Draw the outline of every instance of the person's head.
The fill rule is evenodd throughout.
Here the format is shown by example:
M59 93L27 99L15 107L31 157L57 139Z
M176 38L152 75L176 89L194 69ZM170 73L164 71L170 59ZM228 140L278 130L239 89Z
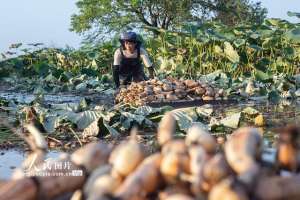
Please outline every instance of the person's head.
M136 42L132 41L126 41L125 39L124 45L125 49L131 52L133 52L136 48Z
M134 32L124 32L126 33L122 33L120 38L120 42L121 42L123 48L132 52L134 51L139 44L138 37L137 39L137 34Z

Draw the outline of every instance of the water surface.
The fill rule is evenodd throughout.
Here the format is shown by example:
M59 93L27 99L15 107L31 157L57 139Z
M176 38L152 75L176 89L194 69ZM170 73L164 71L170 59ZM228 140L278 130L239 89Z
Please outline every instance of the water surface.
M25 158L27 154L22 150L14 149L10 149L8 150L0 150L0 179L9 179L11 176L14 170L21 165ZM57 151L51 151L47 154L47 158L56 158L59 154L59 152Z

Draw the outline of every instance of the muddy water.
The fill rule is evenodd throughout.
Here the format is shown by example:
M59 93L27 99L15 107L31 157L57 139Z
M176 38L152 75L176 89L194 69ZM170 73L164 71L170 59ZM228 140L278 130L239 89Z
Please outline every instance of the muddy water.
M24 159L25 153L21 151L13 150L8 150L6 151L0 151L0 179L8 179L15 168L21 164L23 159Z
M3 98L7 100L14 100L18 102L19 103L25 104L29 104L30 103L36 99L36 95L24 93L5 92L1 92L3 93L0 93L0 98ZM49 102L50 103L64 103L75 102L73 103L79 102L83 98L80 96L70 95L66 95L45 95L44 97L45 101Z
M77 94L68 94L64 93L60 94L45 94L43 97L43 101L48 104L72 103L78 103L84 98L88 99L89 100L94 103L104 104L108 104L109 105L113 104L113 98L112 91L108 90L101 93L97 93ZM28 104L34 101L37 97L37 95L27 93L17 92L6 92L0 91L0 98L2 98L8 100L8 101L13 100L16 102L23 104Z
M9 179L11 176L14 170L21 165L27 154L24 151L16 149L12 149L8 150L0 150L0 179ZM59 152L57 151L52 151L47 154L47 158L56 158L59 154Z

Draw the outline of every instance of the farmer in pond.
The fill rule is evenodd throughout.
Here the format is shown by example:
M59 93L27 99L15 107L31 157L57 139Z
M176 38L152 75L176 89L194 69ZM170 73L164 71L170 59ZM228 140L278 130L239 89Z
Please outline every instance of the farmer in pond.
M120 85L126 85L131 83L131 81L137 82L149 79L145 75L141 60L149 72L150 78L154 78L154 74L155 74L154 70L153 65L150 60L147 53L144 48L141 47L141 42L139 41L135 32L126 32L121 35L120 39L121 47L116 50L114 54L113 71L113 78L116 86L118 89Z

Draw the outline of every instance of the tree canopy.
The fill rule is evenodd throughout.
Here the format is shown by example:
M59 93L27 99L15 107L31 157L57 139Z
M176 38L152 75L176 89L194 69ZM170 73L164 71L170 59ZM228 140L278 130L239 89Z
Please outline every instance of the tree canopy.
M260 3L254 3L248 0L171 0L113 0L78 0L76 4L79 9L79 13L72 15L71 20L71 30L80 33L96 38L104 34L111 33L109 34L117 33L123 30L137 28L145 26L170 30L175 30L183 24L191 22L202 22L206 20L216 19L226 24L231 25L243 22L258 22L264 19L266 13L266 9L262 8Z
M265 18L267 13L267 9L261 6L261 2L257 2L253 3L251 1L247 0L217 0L215 5L219 8L224 8L222 9L217 9L215 12L215 19L216 19L227 25L236 25L236 24L245 22L257 24L257 23L261 23Z

